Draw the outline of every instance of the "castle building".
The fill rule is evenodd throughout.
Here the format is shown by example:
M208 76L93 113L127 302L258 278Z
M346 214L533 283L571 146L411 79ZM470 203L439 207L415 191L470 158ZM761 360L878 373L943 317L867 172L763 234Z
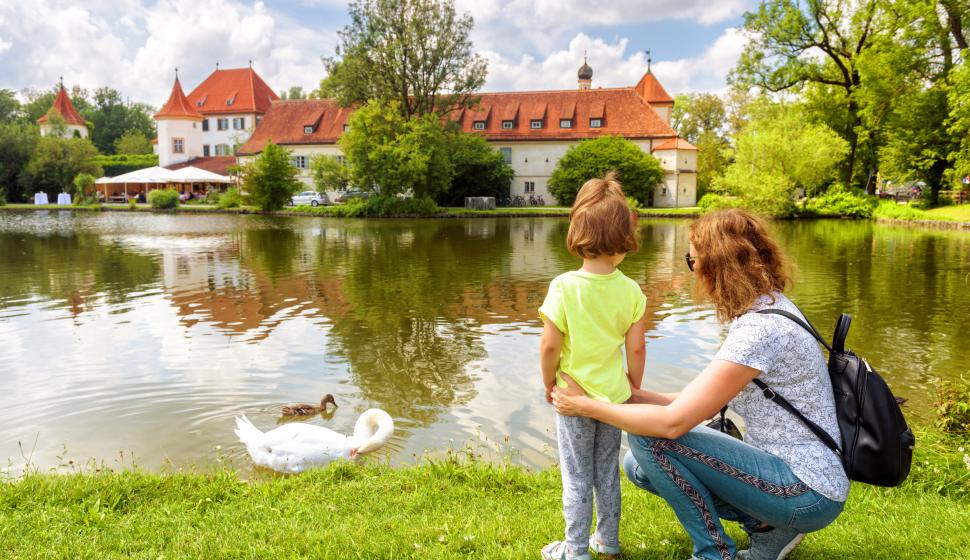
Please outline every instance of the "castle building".
M465 132L481 135L501 153L514 172L511 194L526 197L541 195L546 204L556 204L548 190L548 181L557 163L570 148L582 140L607 135L622 136L658 158L665 173L665 179L653 189L652 205L659 207L686 207L696 205L697 148L679 137L669 122L674 101L649 69L634 87L592 88L593 69L584 61L577 74L579 88L566 90L481 93L477 104L453 116ZM312 189L309 161L312 156L322 154L343 159L337 141L348 126L348 119L353 109L343 108L333 99L273 101L250 138L236 152L241 164L255 159L269 140L290 150L301 180Z
M51 108L37 120L41 136L45 136L57 133L66 138L87 138L89 133L86 123L73 105L62 83L61 83Z
M158 132L155 148L160 166L174 168L190 165L224 174L227 167L236 163L234 155L236 148L246 142L263 116L278 97L251 66L246 68L217 69L186 96L177 75L167 102L155 116Z

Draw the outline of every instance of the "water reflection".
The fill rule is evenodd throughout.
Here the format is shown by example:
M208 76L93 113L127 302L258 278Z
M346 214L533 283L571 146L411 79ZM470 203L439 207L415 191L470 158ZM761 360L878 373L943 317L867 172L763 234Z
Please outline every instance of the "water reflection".
M112 458L120 450L133 451L143 465L155 467L167 458L179 464L207 461L217 445L239 457L243 452L231 435L231 417L244 411L260 427L274 426L281 406L332 392L341 406L331 418L319 416L306 420L349 432L360 411L376 405L391 413L400 427L390 451L393 462L475 437L510 441L526 464L546 464L545 448L554 442L551 409L543 403L536 365L540 324L535 313L551 277L579 263L564 247L565 219L353 221L260 217L4 212L0 221L0 457L23 463L17 441L23 441L38 465L54 465L64 443L71 458ZM865 223L824 221L773 225L800 268L794 297L825 333L841 310L857 316L849 344L870 357L917 408L927 406L929 376L953 377L967 371L970 357L958 337L970 324L970 236L896 229ZM648 384L666 391L679 388L713 357L723 332L707 306L695 304L690 294L692 280L681 258L687 246L686 221L648 221L642 224L642 250L626 259L622 270L641 284L648 298Z

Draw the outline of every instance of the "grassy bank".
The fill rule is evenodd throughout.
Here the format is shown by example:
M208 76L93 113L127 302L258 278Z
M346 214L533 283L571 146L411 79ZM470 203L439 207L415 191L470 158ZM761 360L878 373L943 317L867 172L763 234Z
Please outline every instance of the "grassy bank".
M248 483L232 472L150 474L137 472L60 475L31 474L13 483L0 484L0 558L55 558L534 558L542 545L562 535L559 472L552 468L534 473L506 465L446 460L409 467L340 464L299 476L279 477L261 473ZM970 546L970 496L967 492L967 469L957 444L920 434L919 463L907 484L896 490L856 485L843 515L832 526L810 536L791 558L795 560L896 558L943 559L964 557ZM624 482L622 537L628 559L678 559L689 557L690 542L665 503ZM741 542L745 540L734 524L728 524L730 533Z

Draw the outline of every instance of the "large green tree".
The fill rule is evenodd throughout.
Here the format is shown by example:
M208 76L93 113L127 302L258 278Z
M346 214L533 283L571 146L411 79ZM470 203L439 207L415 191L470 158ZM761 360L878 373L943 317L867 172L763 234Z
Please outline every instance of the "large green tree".
M151 142L141 130L127 130L118 138L114 142L115 153L127 155L150 154L153 152Z
M321 83L317 96L337 98L345 107L356 102L396 100L402 113L407 116L449 111L472 102L474 93L484 84L487 68L486 59L473 51L470 33L473 27L471 15L458 15L453 0L356 0L349 5L350 24L339 32L340 41L337 56L323 59L328 76Z
M93 124L93 128L90 132L92 141L101 152L107 154L115 154L115 142L127 132L132 131L137 131L147 138L155 136L155 128L151 108L143 104L126 102L118 91L108 87L103 87L95 90L91 108L87 110L77 109Z
M549 180L549 191L561 205L572 205L581 186L590 179L603 176L609 170L616 170L625 193L645 205L649 203L654 187L663 180L664 173L657 159L641 150L636 144L619 136L605 136L593 139L584 140L569 148L566 153L559 161Z
M350 170L347 165L331 155L322 154L314 156L310 159L310 166L311 174L316 190L320 192L333 191L339 191L347 189L350 184Z
M465 197L491 196L499 200L509 195L511 183L514 173L510 165L505 162L501 153L479 135L456 131L448 135L448 150L455 172L450 188L438 194L435 201L442 206L463 206Z
M729 125L728 108L720 96L710 93L677 94L671 117L672 125L680 136L695 144L699 149L697 165L697 195L699 199L710 190L714 179L722 175L730 160L730 145L725 134Z
M44 191L51 197L56 197L57 193L66 192L72 188L74 177L80 173L85 173L99 177L102 173L101 167L93 160L98 153L93 144L86 138L63 138L51 135L39 138L30 160L20 178L23 194L28 197L35 192Z
M254 205L263 210L270 211L279 210L289 203L292 196L302 188L302 184L297 178L298 171L291 161L291 156L289 151L269 141L264 148L262 153L252 162L244 166L242 172L243 185Z
M454 172L454 167L448 153L448 144L439 118L434 113L408 118L403 114L397 101L386 103L373 101L353 113L349 121L349 130L341 135L339 144L349 163L353 183L362 188L376 191L383 195L412 194L416 197L433 197L449 188Z
M39 135L38 129L35 125L31 125L20 122L0 123L0 190L4 191L3 195L9 202L21 202L27 199L22 188L24 184L20 176L24 173L34 151Z
M11 90L7 89L0 89L0 123L9 123L19 119L21 108L20 103L16 97L15 93Z

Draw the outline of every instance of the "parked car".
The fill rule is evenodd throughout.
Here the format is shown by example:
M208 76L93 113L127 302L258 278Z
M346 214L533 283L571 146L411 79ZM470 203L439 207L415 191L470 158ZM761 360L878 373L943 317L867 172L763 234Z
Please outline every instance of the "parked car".
M313 191L305 191L294 195L291 199L290 206L309 205L315 207L321 205L329 205L331 203L328 197L325 193L320 193Z
M371 193L367 191L357 190L346 190L339 194L335 199L337 203L344 203L354 198L361 198L363 199L371 197Z

